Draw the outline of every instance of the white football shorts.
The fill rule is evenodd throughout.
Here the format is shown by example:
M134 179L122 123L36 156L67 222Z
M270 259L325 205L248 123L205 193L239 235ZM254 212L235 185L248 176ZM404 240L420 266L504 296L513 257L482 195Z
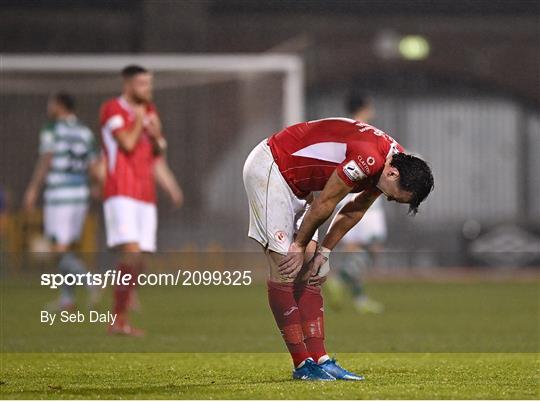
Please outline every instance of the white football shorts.
M44 209L44 227L45 235L56 243L62 245L71 245L79 240L83 229L88 208L86 203L69 203L65 204L45 204Z
M128 243L138 243L140 248L144 252L152 252L156 251L157 213L157 209L155 204L141 201L127 196L113 196L104 201L104 212L107 242L108 247L113 247Z
M281 174L265 138L252 150L245 162L243 172L243 179L249 203L249 209L250 219L248 236L259 242L262 246L280 254L286 255L304 216L308 209L309 205L306 200L299 199L292 191ZM317 231L312 239L318 241Z

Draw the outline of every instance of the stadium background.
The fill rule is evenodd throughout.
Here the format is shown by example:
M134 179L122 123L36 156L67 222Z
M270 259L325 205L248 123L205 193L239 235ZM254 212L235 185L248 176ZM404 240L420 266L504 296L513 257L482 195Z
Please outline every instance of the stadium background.
M345 115L344 104L348 91L361 91L372 95L378 114L373 124L389 132L409 149L425 156L433 166L437 188L416 219L404 217L404 207L386 204L390 236L388 249L419 253L416 257L386 262L395 265L470 265L487 259L470 259L471 239L482 243L476 248L486 252L533 253L539 251L540 185L535 173L540 170L540 148L538 26L538 3L526 1L426 2L376 1L177 1L84 1L24 2L3 0L1 17L2 52L35 55L86 53L97 55L119 54L292 54L301 57L305 74L305 119ZM239 172L249 148L283 126L281 84L283 77L278 74L163 74L156 75L156 97L170 144L169 161L185 190L186 201L184 209L173 214L162 204L159 237L161 250L208 249L257 250L246 237L247 205ZM116 74L95 72L83 75L64 73L42 75L3 72L3 145L0 151L2 183L8 194L10 214L17 212L32 165L37 153L38 131L43 122L45 99L51 91L61 88L75 93L79 102L79 115L99 134L97 120L99 103L120 91ZM498 265L529 264L539 260L518 257L490 260ZM104 247L102 225L99 221L90 250ZM28 238L18 235L7 249L16 250L30 247ZM94 217L100 217L100 208L94 205ZM24 216L15 227L30 220Z
M168 1L78 0L36 1L0 0L1 103L0 185L7 195L7 213L0 216L0 398L170 398L377 398L427 399L432 398L539 398L538 373L540 242L540 113L540 46L539 3L534 1L414 1L232 0ZM102 325L45 326L38 321L39 310L58 293L39 285L38 273L58 270L42 242L40 213L23 213L20 203L38 153L39 130L45 121L46 96L59 89L75 93L80 117L98 134L98 109L103 100L120 93L119 73L101 68L119 55L134 59L150 54L176 57L217 55L267 57L290 56L305 99L288 108L284 101L286 82L284 73L246 71L239 61L236 69L206 71L157 71L155 96L170 146L168 161L184 189L186 199L183 209L171 212L165 199L160 205L158 244L160 251L148 268L153 272L174 270L184 263L213 269L253 266L261 280L265 272L258 247L246 237L247 207L241 176L242 164L251 147L296 116L308 119L345 115L344 103L349 90L371 94L378 114L373 124L389 132L407 148L424 156L432 164L437 188L414 218L406 216L406 207L385 202L390 237L383 257L367 282L368 293L386 305L383 315L359 315L350 303L341 310L327 309L326 320L328 348L352 370L367 375L365 384L337 384L322 388L288 381L290 364L268 308L263 281L244 287L141 287L141 312L133 314L135 323L148 331L143 339L110 337ZM114 262L105 247L101 205L94 201L82 245L92 270L104 270ZM62 65L76 54L95 57L78 73ZM32 71L8 68L19 56L31 57ZM104 312L112 302L109 288L98 308ZM45 71L45 62L56 64L56 71Z

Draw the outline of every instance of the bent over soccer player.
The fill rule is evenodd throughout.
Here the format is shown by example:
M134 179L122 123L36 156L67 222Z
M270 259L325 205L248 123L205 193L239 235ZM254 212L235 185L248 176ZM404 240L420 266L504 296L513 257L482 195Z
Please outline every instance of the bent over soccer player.
M270 306L294 364L293 378L304 380L363 380L362 376L354 374L344 369L328 356L324 344L323 303L320 286L329 270L328 258L331 251L348 230L358 223L368 208L381 193L389 200L409 204L410 213L415 214L419 205L433 189L433 179L430 168L423 160L405 153L402 147L390 136L378 129L367 124L344 118L327 118L293 125L264 140L253 149L244 165L243 178L249 202L250 214L249 236L263 245L270 267L270 275L267 285ZM340 201L351 192L359 194L339 211L321 245L317 247L317 230L330 216ZM322 191L316 198L311 194L317 191Z

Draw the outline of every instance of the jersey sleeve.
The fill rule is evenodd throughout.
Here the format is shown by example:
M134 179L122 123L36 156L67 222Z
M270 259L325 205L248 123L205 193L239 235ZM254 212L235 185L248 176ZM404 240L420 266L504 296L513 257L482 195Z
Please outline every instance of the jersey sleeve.
M39 153L42 154L50 153L54 152L55 144L55 140L54 125L50 124L45 125L40 132L40 138Z
M336 167L338 176L348 185L351 187L355 187L358 183L377 173L380 168L384 165L384 161L374 144L367 142L357 142L359 143L349 144L347 150L345 159L341 164Z
M121 109L116 102L110 101L105 104L102 109L100 118L102 129L103 129L109 132L114 136L115 136L121 131L127 128L128 124L125 118L124 114Z

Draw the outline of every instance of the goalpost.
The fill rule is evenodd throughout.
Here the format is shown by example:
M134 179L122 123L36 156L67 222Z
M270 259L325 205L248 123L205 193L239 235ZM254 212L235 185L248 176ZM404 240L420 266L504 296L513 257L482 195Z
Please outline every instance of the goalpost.
M131 64L139 64L155 72L190 72L223 73L270 73L275 72L284 74L283 87L283 125L289 125L303 120L304 112L304 72L302 59L298 56L281 54L261 55L243 55L227 54L195 55L189 54L181 55L148 54L126 55L115 54L105 55L88 55L84 54L64 55L21 55L11 54L0 56L0 69L3 73L36 73L69 72L87 73L92 72L112 72L116 73L124 66Z
M245 158L255 144L284 127L304 120L304 66L301 57L284 54L212 54L208 55L132 54L60 54L56 55L18 54L4 54L0 56L2 115L2 133L10 136L0 154L5 185L11 189L17 198L21 196L26 179L31 176L31 163L20 163L34 160L37 152L39 128L44 124L46 99L53 91L64 90L73 94L78 102L77 111L82 120L90 126L99 137L98 109L104 100L119 95L121 89L120 70L128 64L140 64L153 72L155 101L161 116L169 146L168 161L186 191L187 201L181 214L173 214L160 221L161 245L165 248L178 248L187 243L205 244L212 243L241 247L246 243L247 207L242 180L242 168ZM230 235L231 230L240 234L233 239ZM206 222L213 222L214 226L210 229Z

